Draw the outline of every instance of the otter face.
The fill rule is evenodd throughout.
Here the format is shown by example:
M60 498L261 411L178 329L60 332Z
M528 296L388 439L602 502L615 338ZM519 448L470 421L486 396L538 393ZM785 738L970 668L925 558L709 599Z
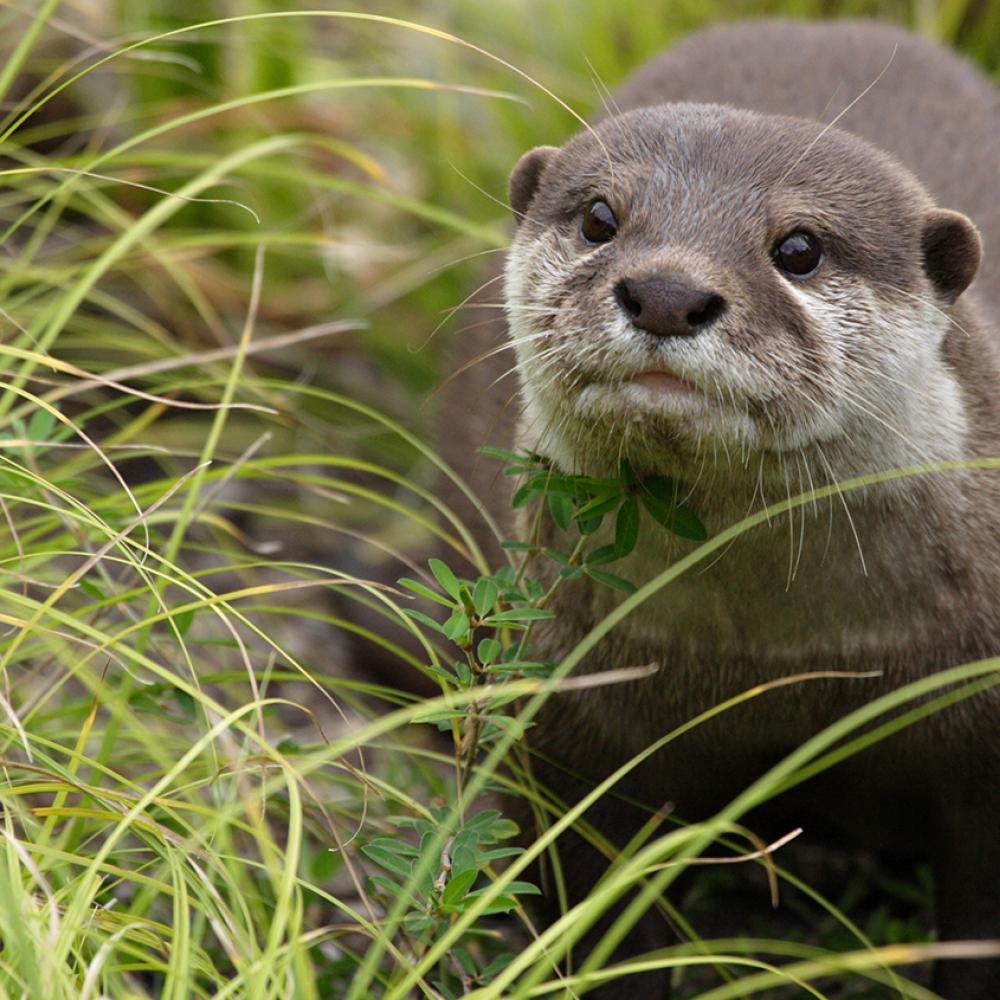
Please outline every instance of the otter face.
M679 104L645 108L609 119L560 148L540 147L524 156L511 175L510 200L520 222L506 266L506 305L525 396L525 429L533 446L566 468L612 467L625 456L639 469L689 473L719 448L732 457L827 450L856 456L855 468L838 468L837 475L941 458L914 424L933 416L961 439L961 396L942 359L941 345L952 324L948 309L973 278L980 258L980 238L966 217L938 209L918 182L895 162L854 136L811 122L703 105Z

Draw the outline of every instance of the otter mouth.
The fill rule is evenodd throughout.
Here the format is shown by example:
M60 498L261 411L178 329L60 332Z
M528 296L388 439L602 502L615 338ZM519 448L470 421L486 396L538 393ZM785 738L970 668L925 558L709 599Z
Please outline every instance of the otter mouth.
M666 368L642 370L610 381L595 380L580 387L579 405L585 410L593 408L608 415L614 414L630 420L652 418L673 421L705 416L708 399L705 389L694 382Z
M699 388L691 382L667 370L651 370L642 372L628 380L628 384L636 385L653 396L661 397L668 395L700 393Z

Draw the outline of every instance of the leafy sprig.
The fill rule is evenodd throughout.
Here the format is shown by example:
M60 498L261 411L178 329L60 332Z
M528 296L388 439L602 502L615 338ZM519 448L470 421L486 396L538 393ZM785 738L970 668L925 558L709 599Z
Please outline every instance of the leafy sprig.
M518 826L495 809L483 810L468 818L448 841L440 854L436 871L427 869L411 889L404 889L422 855L434 839L437 829L448 818L449 807L432 807L427 817L391 816L386 821L394 835L376 837L362 847L362 853L385 873L368 876L369 890L390 900L405 896L409 907L402 927L414 943L416 951L422 951L488 890L488 875L494 863L518 855L522 849L504 843L518 834ZM472 986L487 985L510 961L514 955L481 947L474 949L459 946L451 950L451 967L442 969L442 978L433 984L442 995L453 999ZM529 882L514 880L484 909L483 916L508 913L519 905L518 896L539 894L538 888Z
M626 460L620 463L616 476L604 478L562 474L538 454L485 447L481 452L505 462L504 474L521 479L511 501L515 509L538 505L531 539L508 539L501 544L513 556L511 564L473 579L460 577L441 559L430 559L425 579L402 578L399 586L430 603L428 609L407 608L403 612L415 622L445 639L458 653L426 668L447 691L468 693L459 705L422 714L420 720L453 732L456 765L455 784L458 799L480 751L514 723L505 710L512 697L496 692L498 683L512 677L547 676L554 664L531 660L530 635L536 624L554 617L548 606L556 590L568 581L586 576L596 583L627 592L636 590L631 581L608 571L607 566L630 555L638 545L644 511L656 526L695 542L707 536L701 521L682 501L683 485L664 476L638 477ZM518 854L520 849L499 844L513 836L517 828L493 809L469 818L449 841L434 875L425 860L401 925L418 951L482 893L481 876L492 862ZM441 806L427 818L394 817L387 820L397 835L372 839L362 851L388 875L371 875L372 887L389 897L402 898L403 888L392 876L406 883L450 810ZM482 961L462 944L450 949L435 988L449 998L490 981L510 959L502 954ZM528 882L513 882L487 912L506 913L517 905L516 896L539 891ZM540 544L541 520L547 515L561 534L574 538L566 548ZM554 563L558 570L548 587L528 573L537 558ZM611 523L610 540L595 544L604 523ZM489 682L489 696L481 689Z
M607 518L614 518L612 541L589 550L583 547L579 553L565 553L547 547L536 551L560 565L559 574L564 580L586 575L599 583L629 592L635 589L632 583L599 567L624 558L633 552L638 542L642 508L655 523L686 540L701 541L707 537L705 526L681 498L687 493L682 483L667 476L637 476L627 460L620 462L617 476L605 478L563 474L555 471L544 457L532 452L517 453L489 446L479 451L505 462L504 474L523 478L511 501L515 509L542 500L553 522L565 533L575 528L581 536L594 536ZM504 542L508 549L531 554L537 550L530 542Z

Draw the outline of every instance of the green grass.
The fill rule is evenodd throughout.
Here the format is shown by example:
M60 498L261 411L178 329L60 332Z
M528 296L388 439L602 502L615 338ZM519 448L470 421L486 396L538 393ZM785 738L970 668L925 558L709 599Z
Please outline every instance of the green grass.
M0 997L354 997L560 995L555 962L600 911L632 885L657 899L691 858L756 850L738 824L751 806L926 713L993 682L995 663L971 665L900 691L815 737L707 824L646 831L584 906L550 929L534 927L525 909L527 867L585 808L566 809L516 769L503 769L524 726L585 652L627 609L752 525L753 518L712 538L632 597L548 675L516 664L520 633L546 598L531 591L506 603L521 619L476 626L499 645L456 650L512 582L477 557L469 526L437 499L431 390L440 382L449 315L483 273L484 256L506 243L505 176L523 149L564 139L600 101L600 89L682 33L725 16L882 14L959 45L992 73L1000 67L1000 3L628 2L385 3L375 12L286 11L277 3L67 3L0 4L0 228L4 264L0 270L0 739ZM874 907L863 879L833 901L776 867L784 898L797 899L796 929L777 939L766 923L739 940L691 940L650 960L685 968L687 996L801 995L884 996L894 966L936 954L900 888L902 918ZM447 568L406 571L453 611L449 637L406 614L413 590L380 586L391 553L416 553L433 537L479 574L463 584ZM511 847L511 823L491 812L500 786L528 795L548 829L521 854ZM358 670L349 637L362 633L398 665L389 678ZM571 982L598 982L606 955L598 951ZM420 677L441 689L432 700L409 694Z

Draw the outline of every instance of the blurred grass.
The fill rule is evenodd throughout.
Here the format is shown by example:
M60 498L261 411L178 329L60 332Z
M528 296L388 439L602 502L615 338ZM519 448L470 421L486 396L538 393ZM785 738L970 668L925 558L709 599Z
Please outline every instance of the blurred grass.
M506 239L505 175L525 148L569 136L576 122L539 84L585 116L628 70L688 30L727 17L885 16L957 45L994 75L1000 68L1000 2L605 2L387 3L343 17L260 2L46 2L0 3L0 233L0 353L6 362L0 393L0 728L3 742L0 987L6 997L340 997L354 976L356 995L400 995L408 978L428 997L434 961L389 930L357 846L393 829L393 813L421 816L455 796L448 755L403 724L425 710L408 694L352 670L348 634L364 630L355 602L387 611L385 626L373 635L411 673L436 661L433 645L419 664L397 646L416 626L394 610L395 596L366 581L387 551L412 549L436 532L458 551L468 544L466 527L436 501L431 391L446 369L447 318ZM476 961L503 947L495 927L479 920ZM386 956L367 981L355 972L374 939ZM454 980L457 933L440 961ZM698 830L677 834L677 849L700 843ZM815 953L785 945L785 957L809 962ZM542 954L530 974L552 977ZM859 946L849 932L836 949Z

